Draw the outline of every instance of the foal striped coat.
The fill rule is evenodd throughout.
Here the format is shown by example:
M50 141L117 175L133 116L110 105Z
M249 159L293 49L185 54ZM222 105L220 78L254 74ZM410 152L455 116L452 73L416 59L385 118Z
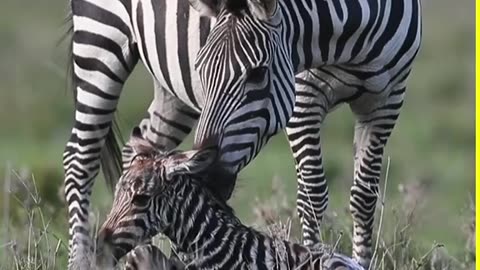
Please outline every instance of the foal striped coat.
M138 244L159 233L163 233L188 259L186 269L307 269L311 270L326 269L363 269L357 262L345 256L321 248L313 249L266 235L242 224L234 214L232 209L219 197L215 182L220 180L222 167L217 162L217 147L204 147L193 151L163 153L157 150L144 140L133 135L131 145L136 154L129 169L121 178L117 186L113 207L98 235L99 257L104 265L110 266Z

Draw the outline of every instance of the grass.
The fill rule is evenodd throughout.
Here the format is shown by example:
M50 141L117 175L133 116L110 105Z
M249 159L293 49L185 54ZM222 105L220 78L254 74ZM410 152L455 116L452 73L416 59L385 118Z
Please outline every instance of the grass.
M3 232L3 236L0 255L2 263L0 269L59 269L61 265L65 265L65 259L68 253L68 249L65 241L54 232L57 230L52 227L52 218L47 218L42 207L42 199L38 191L35 180L28 181L25 175L21 175L16 172L11 174L7 174L4 180L4 191L11 191L16 188L21 188L25 196L21 197L14 193L4 192L3 196L4 202L4 207L3 212L4 216L2 224ZM22 214L15 223L22 224L23 230L18 230L12 225L9 206L12 200L20 207Z
M444 256L463 263L473 259L464 243L472 237L474 225L471 202L475 200L474 161L474 10L472 1L423 0L424 26L423 44L410 79L404 108L386 150L386 155L391 157L381 238L378 247L389 251L395 260L401 256L418 262L434 243L442 243L445 247L433 250L427 258ZM0 175L10 175L0 178L0 212L2 228L0 232L0 269L8 269L15 264L15 259L30 260L30 267L51 266L54 261L47 261L56 253L55 265L60 269L64 269L66 258L67 223L65 206L61 194L63 179L62 152L71 127L72 113L72 96L66 89L65 71L66 53L65 44L56 45L63 32L62 22L65 15L67 1L53 0L48 6L41 2L29 2L26 10L24 1L0 1L0 11L9 11L0 17L0 133ZM322 229L331 243L335 243L338 237L335 230L341 228L344 232L338 246L340 250L349 250L350 216L347 211L353 168L352 152L353 118L347 106L343 106L327 117L322 133L325 168L329 183L330 199L326 222L332 222L331 233L327 224ZM242 173L231 202L241 219L250 225L257 221L255 206L265 204L275 196L269 179L275 179L284 186L283 204L291 216L293 237L296 231L294 208L296 186L294 164L284 136L280 134L274 138ZM139 66L127 83L120 102L120 118L125 135L142 118L152 97L152 82L144 68ZM96 215L102 219L109 208L112 199L99 176L92 198ZM407 247L396 248L394 254L391 245L399 239L406 243ZM281 209L272 205L274 215ZM190 147L191 137L182 147ZM35 175L35 189L31 176ZM10 264L3 263L5 256ZM386 253L384 262L390 256Z
M28 270L51 269L64 269L68 250L65 239L57 235L56 230L52 224L52 220L46 217L45 210L35 179L24 172L20 173L12 171L6 174L4 180L4 190L8 191L3 194L4 203L2 228L4 238L0 247L0 258L2 262L0 269L24 269ZM475 217L475 211L473 200L469 206L469 218L464 220L466 230L457 232L467 243L461 253L456 255L449 254L448 250L443 243L432 242L429 247L425 247L425 243L413 234L417 225L414 220L417 209L417 202L415 198L409 197L410 207L398 205L390 206L387 197L389 160L388 160L385 184L379 197L376 230L373 259L370 269L387 270L393 269L404 270L440 270L461 269L469 270L475 268ZM296 214L294 204L288 202L284 182L278 177L273 179L269 190L270 196L267 200L256 199L255 206L250 209L255 218L251 226L266 232L272 236L291 241L300 242L300 228ZM351 249L351 222L341 217L335 211L327 214L321 224L321 238L324 244L336 252L349 254ZM24 231L20 234L11 226L10 205L12 199L20 208L22 221L16 221L17 224L23 224ZM168 251L168 242L159 238L153 242L164 251ZM98 214L91 220L93 224L98 224ZM384 222L387 217L393 219L393 225ZM22 192L12 192L16 189L22 189ZM23 197L16 194L23 194Z
M470 243L474 237L474 226L475 210L473 202L469 207L470 218L465 220L468 230L464 231L464 237L469 238L470 245L466 245L460 257L451 256L443 243L432 242L428 248L413 233L418 225L413 221L416 210L416 202L410 202L413 207L407 208L397 205L390 205L385 192L388 187L388 170L388 165L383 188L378 200L376 231L373 259L369 269L377 269L381 270L390 269L406 270L415 269L475 269L474 245ZM257 206L253 209L256 217L255 222L259 228L266 229L272 235L299 242L300 236L300 227L298 221L296 222L295 208L285 200L287 194L281 180L275 178L272 182L271 196L268 200L255 202ZM349 255L351 248L351 223L341 218L334 212L325 217L321 225L321 238L325 244L330 246L337 252ZM384 222L387 217L394 219L393 225ZM286 224L281 220L287 220Z

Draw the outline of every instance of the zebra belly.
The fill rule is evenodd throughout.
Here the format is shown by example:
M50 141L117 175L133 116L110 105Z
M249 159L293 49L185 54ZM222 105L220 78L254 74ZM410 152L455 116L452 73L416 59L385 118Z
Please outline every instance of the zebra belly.
M204 103L204 96L201 87L199 77L194 67L194 62L197 54L208 33L211 24L209 20L201 19L198 13L191 8L188 1L161 0L132 0L132 21L139 54L143 63L158 87L170 93L195 110L200 111Z
M301 81L296 84L297 91L317 92L317 102L324 107L330 112L334 110L344 103L354 104L358 111L367 112L372 110L382 103L388 95L391 90L390 88L386 88L381 84L372 89L368 87L366 81L346 73L341 69L335 66L327 66L322 68L307 70L295 75ZM308 85L302 84L301 80L313 83L317 88L312 88ZM388 81L387 77L384 81Z

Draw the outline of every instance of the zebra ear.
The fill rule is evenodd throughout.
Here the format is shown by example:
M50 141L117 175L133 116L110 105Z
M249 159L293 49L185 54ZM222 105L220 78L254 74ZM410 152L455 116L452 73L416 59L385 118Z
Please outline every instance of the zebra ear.
M258 19L266 21L270 20L274 15L277 8L278 0L247 0L248 8L251 14L258 18Z
M142 137L141 131L139 127L135 127L132 131L129 141L128 140L127 145L131 148L133 152L133 156L140 154L146 154L154 152L156 150L154 146L147 140Z
M220 1L221 0L189 0L189 2L192 8L193 8L198 12L199 12L201 16L210 17L216 17L219 11Z
M180 174L186 174L191 175L206 172L217 160L218 152L217 147L209 147L204 149L196 150L192 150L178 153L171 156L165 161L164 165L166 173L167 178L169 181L173 177Z

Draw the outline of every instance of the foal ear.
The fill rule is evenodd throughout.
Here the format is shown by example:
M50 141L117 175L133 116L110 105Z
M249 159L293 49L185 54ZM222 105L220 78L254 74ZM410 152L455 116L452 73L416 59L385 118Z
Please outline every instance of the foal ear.
M247 0L248 10L249 8L250 13L256 17L261 20L266 21L270 20L273 16L274 15L277 8L278 0Z
M221 0L189 0L189 2L192 8L193 8L198 12L199 12L201 16L210 17L215 17L218 15L220 8ZM239 0L234 0L237 1Z
M127 141L127 145L131 148L133 152L133 156L140 154L147 154L152 153L156 150L154 146L147 140L142 137L141 131L139 127L135 127L132 131L128 143Z
M171 179L173 177L177 175L184 174L190 175L205 172L217 161L218 151L217 147L208 147L203 149L180 152L169 157L164 163L165 170L167 179Z

